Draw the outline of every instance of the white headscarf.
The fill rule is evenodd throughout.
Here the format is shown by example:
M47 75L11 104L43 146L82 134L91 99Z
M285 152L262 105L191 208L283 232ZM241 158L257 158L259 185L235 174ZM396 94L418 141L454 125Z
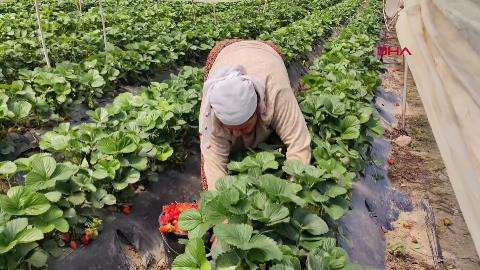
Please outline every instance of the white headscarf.
M237 66L226 66L213 73L210 77L204 84L203 90L204 106L201 111L203 119L200 124L199 131L202 136L202 140L206 141L213 131L213 121L215 116L222 124L230 125L240 125L246 122L255 112L258 106L260 113L264 113L266 109L265 100L265 82L261 82L255 78L246 75L246 72L243 66L235 65Z

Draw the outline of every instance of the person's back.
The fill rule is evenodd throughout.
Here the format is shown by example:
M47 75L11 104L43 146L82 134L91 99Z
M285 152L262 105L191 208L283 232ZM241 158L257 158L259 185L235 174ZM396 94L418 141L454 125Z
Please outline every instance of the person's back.
M203 166L202 174L211 190L215 181L226 173L226 165L230 151L236 148L254 148L267 139L271 132L275 131L287 146L287 159L297 159L307 164L310 162L310 137L304 119L291 88L286 68L280 55L272 46L260 41L238 41L222 48L211 65L206 67L206 78L199 121L200 126ZM257 98L252 101L244 96L249 92L256 93ZM249 105L255 106L257 112L245 114L247 110L255 109ZM239 122L232 125L227 122L239 120ZM243 126L251 125L246 133ZM216 116L210 114L211 109ZM203 181L203 189L207 184Z

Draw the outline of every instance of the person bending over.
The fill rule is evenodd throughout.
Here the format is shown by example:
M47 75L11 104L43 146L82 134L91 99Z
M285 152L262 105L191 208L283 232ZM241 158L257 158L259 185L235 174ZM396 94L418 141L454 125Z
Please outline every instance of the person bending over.
M248 148L254 148L266 140L271 133L275 132L287 147L286 159L295 159L309 165L311 159L310 136L306 123L291 87L287 71L281 55L273 43L254 40L229 40L218 43L211 51L205 67L205 76L199 120L199 126L201 153L201 181L203 190L215 190L215 181L226 175L230 152Z

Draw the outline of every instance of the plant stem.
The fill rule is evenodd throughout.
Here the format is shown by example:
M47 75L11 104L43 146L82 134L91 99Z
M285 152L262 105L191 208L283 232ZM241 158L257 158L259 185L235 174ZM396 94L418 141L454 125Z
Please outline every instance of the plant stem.
M45 43L41 26L40 7L40 5L39 0L35 0L35 10L37 22L37 30L42 49L44 55L44 59L48 68L50 68L51 67L47 49Z

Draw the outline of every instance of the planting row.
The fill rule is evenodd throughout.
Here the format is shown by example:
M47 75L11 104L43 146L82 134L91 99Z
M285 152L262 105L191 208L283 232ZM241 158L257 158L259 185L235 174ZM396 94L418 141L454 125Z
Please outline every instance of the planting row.
M283 155L276 151L252 153L242 160L228 163L229 175L217 181L216 190L201 193L201 203L198 210L188 210L180 216L179 227L189 233L185 252L175 259L172 269L281 269L362 269L348 262L348 254L341 248L336 246L335 223L348 211L353 180L368 159L367 151L371 140L383 132L372 103L373 94L379 84L379 62L374 56L374 47L379 35L380 1L369 1L369 7L358 14L352 23L342 31L339 37L329 42L324 55L320 57L304 80L307 89L299 95L298 100L312 136L312 154L314 158L312 165L305 166L298 161L290 160L286 161ZM206 250L203 236L212 227L216 239L210 250Z
M198 113L202 74L201 70L186 67L180 73L164 83L154 83L139 95L124 93L118 96L111 105L93 111L89 114L93 122L72 127L68 124L62 124L52 131L44 134L39 146L47 152L37 154L11 162L0 162L0 176L13 185L5 195L0 195L0 229L4 234L0 239L0 266L7 264L19 267L25 261L16 259L23 257L23 244L35 245L34 249L41 250L34 242L52 233L74 231L78 236L92 229L92 211L105 205L121 204L134 189L132 185L140 180L140 171L149 170L142 177L156 179L155 174L162 170L167 160L172 161L185 159L184 140L190 141L197 128L190 123L195 123L195 117ZM26 231L35 233L35 237L24 238ZM20 222L26 226L15 227ZM8 229L14 225L15 232Z
M195 43L187 44L192 46L184 48L185 42L190 43L195 36L186 37L187 32L196 33L203 33L207 27L213 28L217 19L221 22L222 18L235 18L242 21L242 15L256 17L261 3L255 1L239 2L234 8L221 12L217 12L215 16L209 14L195 19L191 16L182 16L183 5L191 5L187 3L178 2L179 10L173 8L170 2L143 1L136 3L125 1L107 1L104 10L106 25L106 36L109 44L119 49L127 51L133 50L142 53L139 49L135 50L136 43L155 42L159 48L154 47L144 51L152 51L159 50L163 47L168 47L170 52L165 58L175 50L177 54L187 49L195 49ZM43 34L49 54L50 61L53 66L64 61L76 62L82 62L90 56L104 51L104 46L102 38L101 15L97 5L81 13L75 10L65 11L56 10L56 3L43 4L41 11ZM0 33L2 60L6 60L1 68L7 82L17 78L17 72L22 68L32 69L45 64L40 50L41 46L37 39L36 22L33 6L30 2L27 9L24 5L19 5L23 8L2 15L0 22L5 30ZM293 20L302 16L306 10L301 8L286 10L284 1L281 6L283 12L275 13L278 7L277 1L273 1L265 11L269 14L259 16L271 17L280 14L285 14L285 18ZM161 64L168 60L158 58L157 61ZM16 4L11 2L2 3L7 6ZM205 43L200 38L199 43ZM171 38L166 39L165 34ZM278 17L283 20L283 15ZM227 26L222 24L222 29ZM290 23L287 19L284 23Z
M332 28L340 25L347 18L351 16L361 1L353 0L350 1L345 1L332 7L328 11L322 10L318 10L300 20L296 21L289 25L278 29L270 33L261 34L259 38L263 40L270 40L280 47L284 55L286 61L289 62L299 56L308 52L312 51L314 44L330 33Z
M189 58L197 52L205 53L214 45L215 41L233 37L254 38L264 32L270 32L303 16L305 10L298 8L287 8L285 0L271 2L265 12L258 13L259 11L248 6L240 6L234 10L217 13L216 23L210 16L199 17L193 28L191 21L169 22L164 28L156 24L160 23L154 13L141 19L143 13L132 11L133 15L127 18L138 21L138 27L151 30L142 32L124 21L119 27L126 30L117 31L112 28L108 29L108 33L127 33L131 37L138 35L145 40L127 44L124 49L109 43L107 52L98 52L97 48L90 50L81 46L89 46L93 43L75 35L68 37L69 41L61 45L63 39L60 34L59 51L67 55L58 55L59 59L66 59L68 55L76 55L68 49L76 50L85 55L79 56L79 62L60 62L52 68L36 68L32 70L20 70L14 81L0 85L0 115L1 145L7 146L9 142L5 141L5 131L38 126L47 121L62 121L75 104L85 102L92 108L95 104L95 98L105 95L115 88L114 83L122 78L139 77L134 74L145 73L155 66L160 67L181 62L178 57ZM0 55L6 58L1 61L2 65L14 65L0 67L5 72L11 71L15 72L27 62L34 60L28 54L24 60L22 52L14 51L10 48L2 51L0 44ZM21 39L31 44L38 44L32 29ZM13 46L14 50L36 51L10 40L5 42ZM101 33L94 34L84 31L85 36L101 40ZM72 18L84 18L88 22L88 14L77 14ZM337 0L328 0L317 7L322 8ZM8 154L12 147L2 147L2 154ZM64 25L58 22L59 18L55 19L56 28L63 29ZM122 37L118 36L111 39L121 41ZM126 14L120 13L119 18L124 18ZM64 19L69 23L74 19ZM81 25L73 28L82 29ZM98 17L96 13L89 14Z

